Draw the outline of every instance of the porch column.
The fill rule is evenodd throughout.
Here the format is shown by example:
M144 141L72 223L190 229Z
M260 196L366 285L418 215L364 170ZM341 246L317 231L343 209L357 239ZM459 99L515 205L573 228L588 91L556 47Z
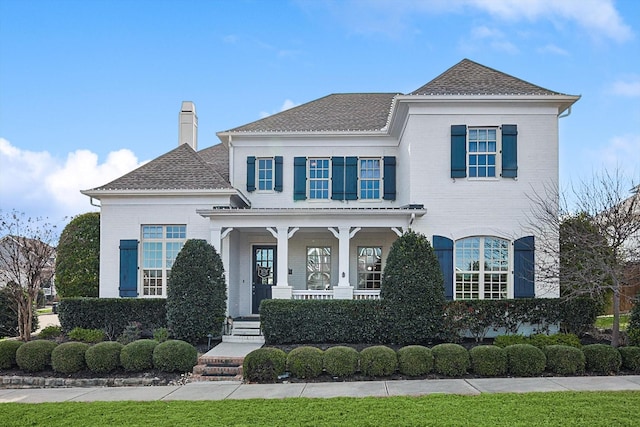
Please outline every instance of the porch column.
M339 276L338 285L334 289L334 299L353 299L353 286L351 286L349 281L350 275L349 251L350 247L350 240L361 228L354 228L352 231L351 227L338 227L338 231L334 228L329 228L329 230L335 237L339 239Z
M211 245L215 248L221 259L225 273L224 275L227 293L229 296L229 274L230 256L228 235L234 229L230 227L226 228L216 227L210 227L211 239ZM226 314L229 314L229 298L227 298Z
M277 240L277 269L276 286L272 287L272 299L292 299L292 288L288 283L288 240L299 228L295 228L290 231L288 226L284 226L286 227L268 228L267 229Z

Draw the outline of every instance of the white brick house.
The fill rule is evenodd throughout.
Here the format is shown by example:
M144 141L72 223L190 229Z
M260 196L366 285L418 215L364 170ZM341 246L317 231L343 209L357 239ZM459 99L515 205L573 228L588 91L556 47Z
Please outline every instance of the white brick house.
M414 92L333 94L249 124L218 133L221 144L197 151L197 120L193 103L184 102L180 116L180 146L130 173L103 186L82 192L101 203L101 297L166 297L166 276L176 255L187 238L207 239L222 255L228 283L228 312L233 317L255 314L263 298L377 298L380 278L391 243L409 227L428 236L437 252L445 278L445 295L450 299L481 298L557 297L558 289L536 283L534 268L536 238L527 229L531 208L530 194L558 182L558 121L580 97L551 91L465 59Z

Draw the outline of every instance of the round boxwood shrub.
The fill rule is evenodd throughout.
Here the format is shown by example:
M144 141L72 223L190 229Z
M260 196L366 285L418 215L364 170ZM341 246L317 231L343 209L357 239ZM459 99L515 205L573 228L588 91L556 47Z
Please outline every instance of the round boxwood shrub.
M13 340L5 340L0 342L0 369L9 369L16 365L16 352L19 347L25 343L23 341Z
M323 356L323 367L328 374L335 377L346 377L354 374L358 369L360 356L356 349L345 346L334 346L336 347L331 347L324 351Z
M95 373L107 373L116 370L120 365L120 357L121 351L124 347L121 343L113 341L107 341L96 344L88 349L86 353L86 363L88 368Z
M616 373L619 371L622 361L621 356L618 350L610 345L602 344L591 344L583 347L582 350L586 359L586 369L592 372L604 374Z
M546 363L546 369L551 372L562 375L573 375L583 373L585 368L585 357L583 352L578 348L567 345L550 345L543 348L547 360Z
M198 355L197 350L194 346L184 341L178 340L169 340L158 344L155 348L153 354L153 362L155 368L165 372L190 372L196 364Z
M472 348L469 353L471 364L471 370L475 373L482 376L497 376L504 375L507 370L507 356L506 352L503 348L493 345L481 345Z
M381 346L374 346L363 349L360 353L360 357L361 371L364 375L377 377L378 376L387 376L392 374L397 370L398 364L398 358L396 352L392 349L388 347L380 345Z
M626 369L636 373L640 373L640 347L636 346L629 346L627 347L623 347L617 348L620 354L622 359L622 368Z
M56 348L58 344L52 341L44 340L34 340L23 344L16 350L16 362L20 369L30 372L35 372L44 370L46 367L51 365L51 354L54 348Z
M61 326L51 325L42 329L38 334L38 338L41 339L47 339L56 338L62 335L62 330Z
M153 352L158 343L158 341L150 339L142 339L129 343L123 347L120 353L120 363L125 370L131 372L138 372L153 369Z
M287 369L294 377L307 379L317 377L322 373L323 365L323 351L318 348L310 346L302 346L291 350L287 356Z
M400 373L409 376L416 376L428 374L433 369L434 361L433 355L430 349L426 347L418 345L411 345L400 348L397 353L398 361L398 368Z
M546 364L546 356L542 350L530 344L516 344L505 347L505 350L507 354L507 368L509 373L515 376L534 376L542 374L544 372Z
M431 350L434 357L434 369L436 373L448 376L461 376L466 374L470 364L470 358L469 353L462 345L451 343L445 343L434 346Z
M280 349L269 347L257 349L249 353L245 358L243 364L243 373L244 377L247 381L260 382L275 382L280 375L284 374L286 366L287 354Z
M85 355L89 346L88 344L79 342L65 342L54 348L51 353L51 364L54 370L54 371L65 374L69 374L77 372L86 368Z

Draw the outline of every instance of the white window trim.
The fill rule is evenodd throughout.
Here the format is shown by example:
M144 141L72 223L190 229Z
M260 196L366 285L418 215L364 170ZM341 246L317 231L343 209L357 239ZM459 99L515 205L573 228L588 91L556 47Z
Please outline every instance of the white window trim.
M255 192L260 193L274 193L275 183L275 157L255 157ZM271 189L260 189L260 167L259 169L260 160L271 160Z
M357 160L358 181L357 184L357 200L367 203L370 202L379 202L383 200L384 192L384 159L381 157L368 157L358 157ZM374 181L374 179L367 178L363 179L361 176L361 171L360 162L363 160L378 160L379 166L380 177L377 179L379 183L379 194L377 198L361 198L361 189L360 185L363 180Z
M307 201L314 202L326 202L331 201L332 193L332 161L330 157L308 157L306 167L306 174L307 178L306 187ZM328 198L311 198L311 183L312 179L310 175L311 168L310 165L313 160L328 160L328 177L326 180L328 184ZM313 179L320 181L316 178ZM324 179L321 180L324 181Z
M501 126L493 125L484 125L472 126L467 126L466 139L466 169L467 180L476 181L499 181L502 173L502 162L501 158L502 152L502 141ZM495 176L491 177L470 177L470 164L469 160L470 152L469 147L471 130L477 130L480 129L496 129L496 143Z
M484 254L484 242L486 238L501 240L507 242L507 254L508 266L505 272L507 275L507 280L506 284L507 288L506 297L501 299L514 299L514 283L513 279L514 271L514 258L513 241L503 237L492 235L472 235L470 236L460 237L454 241L454 247L453 251L454 255L453 266L453 300L467 301L484 300L484 267L477 272L479 275L479 279L478 298L467 299L463 298L456 298L457 288L456 270L457 256L457 246L459 241L469 238L480 238L480 247L479 260L483 266Z
M140 245L138 265L139 265L138 294L140 298L167 298L168 280L168 272L169 270L166 265L166 243L180 242L183 246L187 239L186 228L186 224L142 224L140 228ZM144 266L144 243L162 243L162 266L160 269L156 268L147 268L150 270L162 270L162 286L160 295L145 295L144 290L145 286L144 281L144 271L147 270ZM166 231L167 227L184 227L185 233L185 238L166 238ZM144 227L162 227L162 238L144 238Z

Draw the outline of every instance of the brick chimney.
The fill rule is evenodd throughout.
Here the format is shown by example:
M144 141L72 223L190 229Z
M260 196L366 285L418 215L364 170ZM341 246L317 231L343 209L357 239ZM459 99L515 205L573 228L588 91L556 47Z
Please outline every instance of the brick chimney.
M197 151L197 133L198 121L196 113L195 104L190 101L183 101L179 115L179 144L187 144Z

